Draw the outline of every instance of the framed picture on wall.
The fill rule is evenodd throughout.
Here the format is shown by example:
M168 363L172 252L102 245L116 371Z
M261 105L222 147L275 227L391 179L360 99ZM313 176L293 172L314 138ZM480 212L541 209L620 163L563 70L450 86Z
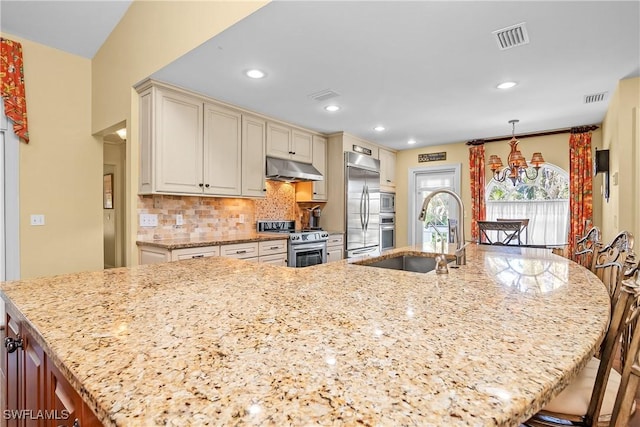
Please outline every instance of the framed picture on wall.
M110 173L103 176L103 209L113 209L113 175L114 174Z

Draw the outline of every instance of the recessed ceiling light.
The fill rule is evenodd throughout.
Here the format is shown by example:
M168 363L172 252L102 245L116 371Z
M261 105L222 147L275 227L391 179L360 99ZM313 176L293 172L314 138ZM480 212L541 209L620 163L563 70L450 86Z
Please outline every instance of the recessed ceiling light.
M380 125L379 125L375 127L374 126L374 130L380 132L385 130L385 127Z
M497 88L502 89L508 89L513 87L517 85L517 83L515 82L509 81L511 82L504 82L498 85L497 84Z
M335 112L340 110L340 107L336 105L329 105L325 107L325 111L326 110L330 112Z
M251 78L256 79L264 78L266 75L266 73L258 69L251 69L245 72L246 75Z
M416 140L412 139L411 138L408 142L409 146L410 145L416 144Z

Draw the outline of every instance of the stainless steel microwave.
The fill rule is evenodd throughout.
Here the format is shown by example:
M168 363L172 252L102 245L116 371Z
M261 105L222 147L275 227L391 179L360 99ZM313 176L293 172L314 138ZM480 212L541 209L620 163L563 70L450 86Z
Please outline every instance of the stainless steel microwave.
M380 213L395 213L395 194L391 193L381 192L380 195Z

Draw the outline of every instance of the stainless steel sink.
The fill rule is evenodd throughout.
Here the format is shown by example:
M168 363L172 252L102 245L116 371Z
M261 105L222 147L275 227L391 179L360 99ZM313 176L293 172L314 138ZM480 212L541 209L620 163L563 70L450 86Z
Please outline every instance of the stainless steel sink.
M357 262L356 264L360 265L383 268L407 271L425 273L434 270L436 265L435 258L429 257L410 255L402 255L371 262L367 261Z

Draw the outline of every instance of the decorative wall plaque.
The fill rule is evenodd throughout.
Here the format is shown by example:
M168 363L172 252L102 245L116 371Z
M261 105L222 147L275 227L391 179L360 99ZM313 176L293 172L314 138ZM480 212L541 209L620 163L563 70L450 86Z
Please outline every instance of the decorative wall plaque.
M372 151L370 149L356 145L353 145L353 151L359 153L370 155L372 154Z
M435 153L430 153L418 154L418 162L426 162L435 161L446 160L446 152L439 152Z

